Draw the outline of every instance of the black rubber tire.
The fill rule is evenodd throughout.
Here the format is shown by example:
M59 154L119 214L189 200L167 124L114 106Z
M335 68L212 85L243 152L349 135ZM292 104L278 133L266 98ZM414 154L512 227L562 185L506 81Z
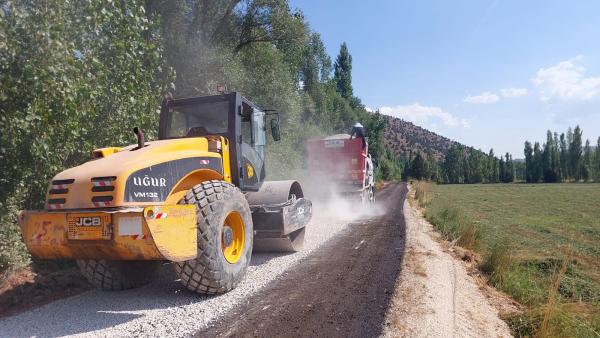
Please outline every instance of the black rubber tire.
M375 202L375 189L372 185L369 189L369 200L370 204L374 204Z
M151 282L157 272L160 265L160 261L123 261L101 260L77 260L77 263L82 273L91 284L100 289L110 291L115 291L135 288Z
M204 294L221 294L229 291L236 287L245 274L251 259L253 240L253 227L251 213L247 200L240 190L232 184L217 180L210 180L195 186L188 191L181 203L196 205L197 215L197 239L198 251L196 259L175 263L175 269L183 285L188 289L194 292ZM222 252L222 243L221 239L224 222L228 214L233 211L238 211L244 223L244 245L240 259L235 263L229 263L225 258Z

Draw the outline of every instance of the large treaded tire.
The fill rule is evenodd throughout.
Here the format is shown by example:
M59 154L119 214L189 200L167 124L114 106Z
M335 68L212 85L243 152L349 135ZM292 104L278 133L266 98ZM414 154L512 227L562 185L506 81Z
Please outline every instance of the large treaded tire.
M100 289L109 291L113 291L129 289L141 286L150 282L156 274L161 262L156 261L122 261L100 260L77 260L77 263L82 273L91 284Z
M232 184L217 180L210 180L195 186L189 190L181 203L196 205L197 215L197 239L198 251L196 259L175 263L175 269L183 285L188 289L194 292L204 294L222 294L236 287L245 274L251 258L253 242L253 229L251 213L248 203L241 191ZM244 226L244 244L241 256L236 263L229 263L225 258L222 251L222 232L226 217L233 211L237 211L243 220Z

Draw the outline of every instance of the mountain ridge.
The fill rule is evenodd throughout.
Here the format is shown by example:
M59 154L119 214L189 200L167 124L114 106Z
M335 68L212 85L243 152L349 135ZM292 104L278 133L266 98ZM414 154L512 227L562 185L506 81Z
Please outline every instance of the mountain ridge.
M413 123L400 118L382 114L386 122L386 127L384 131L385 145L397 156L401 158L405 158L418 152L433 156L438 160L443 160L450 147L454 144L460 144L460 143L416 125Z

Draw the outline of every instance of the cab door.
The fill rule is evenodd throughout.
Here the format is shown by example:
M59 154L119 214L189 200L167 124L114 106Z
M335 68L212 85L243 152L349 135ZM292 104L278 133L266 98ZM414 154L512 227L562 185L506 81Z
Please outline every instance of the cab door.
M257 108L244 103L242 108L241 125L241 142L240 146L241 154L241 178L243 190L252 191L258 191L265 178L264 157L264 147L266 142L265 133L265 113Z

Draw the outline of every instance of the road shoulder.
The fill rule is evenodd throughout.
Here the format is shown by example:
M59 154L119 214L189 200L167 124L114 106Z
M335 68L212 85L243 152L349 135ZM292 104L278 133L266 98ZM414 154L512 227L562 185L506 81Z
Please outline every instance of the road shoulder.
M466 263L452 255L436 238L436 234L431 224L424 219L418 209L413 207L407 198L404 203L404 214L407 233L405 258L402 264L401 274L387 315L383 337L446 337L450 336L469 337L511 337L510 331L506 323L500 319L499 312L492 304L488 295L483 290L486 286L472 276Z

